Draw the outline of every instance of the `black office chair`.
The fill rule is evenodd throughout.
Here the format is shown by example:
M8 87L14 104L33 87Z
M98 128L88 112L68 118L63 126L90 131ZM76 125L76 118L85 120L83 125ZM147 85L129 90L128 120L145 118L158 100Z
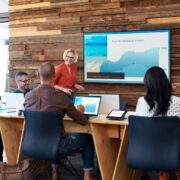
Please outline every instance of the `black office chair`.
M150 171L175 171L179 169L180 155L179 157L180 151L180 121L179 117L174 116L170 117L153 117L133 116L129 116L129 127L128 129L129 133L129 137L127 159L128 167L138 169Z
M25 127L21 148L22 153L26 156L36 160L47 160L46 165L47 163L48 169L45 167L44 169L44 161L41 161L41 163L39 166L39 173L36 173L36 177L44 171L48 171L46 173L50 179L50 175L51 176L48 172L50 164L47 162L55 163L59 162L58 154L60 141L61 137L60 115L56 112L39 112L27 111L23 111L25 122Z
M47 160L54 162L56 162L58 158L58 153L61 136L60 116L58 113L54 112L40 112L24 111L25 125L25 131L22 144L22 149L23 154L34 159L38 159Z
M119 109L122 110L126 111L125 110L127 109L128 103L127 101L121 101L120 99L120 105Z
M34 159L51 161L53 163L61 163L61 160L64 159L67 161L70 168L69 167L64 165L63 167L67 169L71 174L79 179L79 174L68 159L68 155L69 156L73 154L77 152L76 151L70 152L63 154L60 157L58 154L61 137L61 130L60 115L56 112L42 112L24 111L25 125L25 129L21 150L24 155Z

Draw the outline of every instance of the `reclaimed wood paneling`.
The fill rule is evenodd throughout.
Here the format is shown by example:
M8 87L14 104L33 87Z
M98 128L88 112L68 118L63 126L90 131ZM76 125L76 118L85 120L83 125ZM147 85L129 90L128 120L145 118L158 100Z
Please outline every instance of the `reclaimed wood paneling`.
M21 10L25 11L26 10L40 8L41 9L45 7L47 8L50 7L50 2L41 2L39 3L34 3L30 4L32 3L28 4L16 5L10 6L9 11L12 12L16 12Z
M180 17L164 17L166 18L162 17L164 18L147 18L147 23L150 24L159 24L174 23L179 23L180 21Z
M49 61L56 65L63 62L62 57L63 51L68 48L75 48L78 52L79 56L78 67L79 68L77 78L79 82L84 85L85 89L84 94L93 93L114 93L120 95L120 99L128 101L130 108L134 108L139 96L143 96L145 92L143 85L113 84L103 84L83 83L83 32L97 32L138 30L171 29L171 83L180 83L180 4L179 0L145 0L141 1L137 0L10 0L10 26L9 57L10 61L9 66L9 90L13 90L15 87L14 76L17 71L22 70L26 71L30 74L32 87L36 87L39 82L37 75L38 68L41 63Z
M95 11L105 9L121 8L120 7L120 3L90 3L83 5L82 4L66 7L62 7L61 9L61 13L75 12L79 12L92 10Z
M10 15L10 24L12 21L12 24L14 20L21 20L23 21L25 19L31 19L46 17L46 18L50 16L58 16L60 12L60 9L46 9L42 10L36 9L38 10L31 9L33 10L21 12L13 12L15 13L11 12ZM33 13L33 17L32 15Z

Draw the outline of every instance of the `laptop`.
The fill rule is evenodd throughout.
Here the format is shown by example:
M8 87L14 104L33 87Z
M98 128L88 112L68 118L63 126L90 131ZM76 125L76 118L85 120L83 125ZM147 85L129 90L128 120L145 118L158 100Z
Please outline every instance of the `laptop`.
M89 96L101 96L101 103L99 111L100 114L109 114L111 110L112 111L114 109L120 109L120 99L118 94L89 94Z
M98 116L100 104L101 102L101 97L99 96L75 96L74 100L74 104L76 107L81 104L85 107L85 110L84 114L88 117Z
M24 109L24 99L25 101L24 94L22 93L13 93L5 92L4 95L5 100L7 109L14 109L18 110L16 109L20 110Z

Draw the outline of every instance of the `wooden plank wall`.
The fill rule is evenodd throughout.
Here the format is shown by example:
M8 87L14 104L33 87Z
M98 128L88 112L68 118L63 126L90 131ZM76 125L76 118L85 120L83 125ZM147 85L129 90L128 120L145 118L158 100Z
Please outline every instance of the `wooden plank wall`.
M13 90L15 87L14 76L17 71L21 70L26 71L30 74L32 80L32 87L36 86L39 82L37 75L37 69L40 64L45 61L50 61L55 64L61 63L64 49L71 47L76 49L79 53L78 72L78 79L79 83L83 84L83 49L82 44L83 36L83 32L93 32L116 31L133 30L160 29L171 28L171 83L180 83L180 0L10 0L10 40L9 51L10 55L9 74L9 90ZM86 91L83 93L113 93L120 94L121 99L129 101L129 107L133 108L135 105L138 97L144 95L144 87L141 85L109 84L84 84Z

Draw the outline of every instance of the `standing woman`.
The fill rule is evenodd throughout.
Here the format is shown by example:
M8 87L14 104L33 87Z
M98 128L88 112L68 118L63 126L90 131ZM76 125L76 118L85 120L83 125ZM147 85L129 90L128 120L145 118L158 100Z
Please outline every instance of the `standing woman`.
M54 82L55 84L55 88L65 92L71 99L73 94L76 91L84 90L83 86L77 84L77 77L76 79L77 73L77 66L76 64L78 59L78 55L76 51L73 49L68 49L64 51L63 56L64 63L60 64L55 67L55 78Z

